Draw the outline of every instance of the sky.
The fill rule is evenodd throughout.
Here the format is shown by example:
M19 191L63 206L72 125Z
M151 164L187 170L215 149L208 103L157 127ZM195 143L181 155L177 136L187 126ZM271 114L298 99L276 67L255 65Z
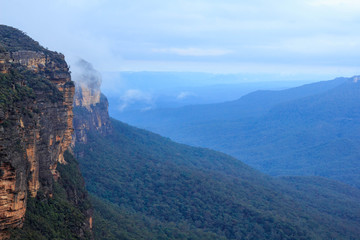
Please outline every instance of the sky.
M320 76L327 78L360 74L360 1L356 0L230 0L50 0L0 0L0 23L20 29L49 49L64 53L70 65L78 57L85 59L93 64L95 68L101 72L118 71L180 71L226 73L297 75Z

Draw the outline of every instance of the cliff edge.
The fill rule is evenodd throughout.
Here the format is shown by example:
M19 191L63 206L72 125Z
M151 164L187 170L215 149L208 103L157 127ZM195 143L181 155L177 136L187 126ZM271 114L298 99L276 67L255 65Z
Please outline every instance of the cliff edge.
M72 147L77 143L81 143L86 144L88 139L87 135L90 130L95 131L103 135L110 133L112 129L110 118L108 112L108 100L101 92L100 88L101 84L101 75L94 69L92 65L84 60L81 60L77 62L73 76L75 82L76 88L74 100L74 126L75 132L72 141Z
M50 51L42 47L35 41L19 30L8 26L0 25L0 126L0 239L8 238L10 229L22 227L29 198L35 198L39 192L46 198L53 198L54 184L61 177L57 169L58 163L66 164L64 153L71 143L71 136L73 132L73 98L75 90L75 85L71 80L69 68L62 54Z

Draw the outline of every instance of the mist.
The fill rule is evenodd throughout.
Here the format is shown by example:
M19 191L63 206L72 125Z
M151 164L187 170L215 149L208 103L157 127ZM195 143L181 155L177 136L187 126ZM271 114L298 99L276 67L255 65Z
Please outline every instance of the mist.
M91 63L88 62L83 59L79 59L72 67L71 69L72 73L72 79L75 83L77 85L84 86L90 90L91 92L95 92L100 91L100 87L102 83L102 78L100 73L96 70L94 68Z

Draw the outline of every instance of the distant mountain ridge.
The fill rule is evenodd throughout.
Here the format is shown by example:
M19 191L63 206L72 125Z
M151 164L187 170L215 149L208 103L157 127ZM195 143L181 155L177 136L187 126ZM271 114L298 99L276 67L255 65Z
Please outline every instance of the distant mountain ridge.
M321 93L340 85L347 80L344 78L338 78L333 80L314 83L284 90L275 91L269 90L261 90L250 93L237 100L228 102L213 104L184 106L179 108L157 109L147 111L123 113L120 118L126 122L130 122L136 125L146 126L146 123L152 124L151 118L158 118L155 120L167 122L172 119L183 118L187 121L201 122L211 120L234 120L251 117L258 117L264 114L274 106L280 103ZM206 119L202 119L205 113Z
M360 100L358 76L350 78L338 78L334 80L315 83L280 91L257 91L232 102L208 105L197 105L174 109L157 110L139 113L132 113L122 119L127 122L161 134L183 143L211 148L225 152L264 172L274 175L315 175L333 178L360 187L360 162L356 159L360 157L359 124L360 120L358 112Z
M88 190L95 195L94 236L98 239L261 239L352 239L360 233L356 227L360 221L360 209L358 205L360 191L347 185L321 178L271 178L251 168L239 161L225 154L202 148L196 148L177 143L153 133L133 127L115 120L111 119L111 131L105 134L95 127L81 128L86 137L86 141L78 141L74 150L80 161L80 165L87 183ZM92 113L95 117L100 112L104 113L103 104L97 103L90 108L76 106L74 111L76 126L84 126Z
M298 79L291 81L291 79L284 79L284 76L268 74L216 74L202 73L180 72L114 72L112 73L103 73L104 82L103 80L102 90L111 103L109 107L110 115L115 118L120 118L125 113L129 111L141 111L160 108L171 108L197 104L210 104L228 101L232 101L246 94L259 89L278 90L302 85L306 83L311 82L308 77L304 79Z

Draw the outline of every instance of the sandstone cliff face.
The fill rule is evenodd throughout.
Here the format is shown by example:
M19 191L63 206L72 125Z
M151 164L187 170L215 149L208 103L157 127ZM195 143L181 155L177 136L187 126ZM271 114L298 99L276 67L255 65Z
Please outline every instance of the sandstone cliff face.
M6 238L7 234L3 232L8 229L22 226L26 209L26 203L29 191L31 197L35 197L40 187L45 194L51 196L54 176L58 176L56 169L58 163L65 163L63 155L70 144L73 131L73 98L75 89L70 77L70 72L63 55L43 49L34 43L34 52L29 45L21 49L21 44L14 45L9 36L5 34L0 37L0 68L1 86L0 125L0 233L0 239ZM7 29L6 26L1 26L1 30L10 31L21 32L12 28Z
M77 73L72 76L76 85L76 89L74 103L74 125L75 133L73 137L72 147L77 143L87 143L87 135L88 131L93 131L93 130L105 135L111 132L112 128L110 122L110 118L108 112L108 102L105 96L100 92L101 79L100 75L90 64L83 60L81 60L77 65Z
M76 90L74 102L74 106L80 106L85 108L89 111L92 112L92 107L99 103L100 103L101 93L100 88L102 80L100 74L94 69L92 65L84 60L79 60L76 65L74 71L73 76L76 86Z

